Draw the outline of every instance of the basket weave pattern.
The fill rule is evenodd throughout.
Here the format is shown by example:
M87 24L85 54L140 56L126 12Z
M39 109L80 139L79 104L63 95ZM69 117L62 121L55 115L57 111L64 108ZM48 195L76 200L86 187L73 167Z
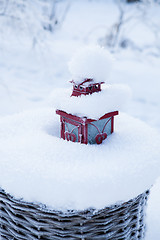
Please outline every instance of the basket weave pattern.
M47 240L59 240L63 239L96 240L138 240L144 238L145 230L144 215L145 217L145 208L149 192L148 191L129 201L118 205L114 205L98 211L91 209L84 211L71 211L65 212L50 210L40 205L27 203L20 200L16 200L12 197L0 189L0 239L4 240L21 240L19 239L30 240L40 239Z

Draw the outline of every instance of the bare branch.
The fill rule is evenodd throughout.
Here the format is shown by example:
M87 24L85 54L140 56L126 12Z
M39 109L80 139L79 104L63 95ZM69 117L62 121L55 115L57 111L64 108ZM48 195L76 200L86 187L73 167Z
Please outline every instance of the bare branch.
M4 16L6 13L8 7L9 1L10 0L4 0L5 2L3 8L1 13L0 11L0 16Z

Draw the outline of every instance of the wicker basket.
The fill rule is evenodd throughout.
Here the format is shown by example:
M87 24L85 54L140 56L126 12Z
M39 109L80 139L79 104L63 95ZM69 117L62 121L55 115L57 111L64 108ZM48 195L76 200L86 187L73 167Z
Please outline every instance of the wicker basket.
M15 239L35 240L33 239L54 240L68 239L91 240L95 239L104 240L104 239L111 240L136 240L144 238L145 230L144 218L145 214L145 208L149 192L148 191L127 202L118 205L114 205L98 211L91 209L84 211L70 211L66 212L56 211L51 211L43 206L24 202L20 200L16 200L4 191L0 189L0 239L17 240Z

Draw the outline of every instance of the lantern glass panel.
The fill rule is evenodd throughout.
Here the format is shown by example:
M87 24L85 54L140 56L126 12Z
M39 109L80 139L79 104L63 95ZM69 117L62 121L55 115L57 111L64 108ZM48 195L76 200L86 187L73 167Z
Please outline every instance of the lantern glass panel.
M71 123L65 122L65 132L72 133L76 136L76 138L75 142L78 142L78 126L72 125Z
M96 121L94 121L88 124L88 143L92 144L96 144L96 139L95 139L97 135L98 134L107 133L107 136L111 134L111 118L105 118L107 119L103 119Z

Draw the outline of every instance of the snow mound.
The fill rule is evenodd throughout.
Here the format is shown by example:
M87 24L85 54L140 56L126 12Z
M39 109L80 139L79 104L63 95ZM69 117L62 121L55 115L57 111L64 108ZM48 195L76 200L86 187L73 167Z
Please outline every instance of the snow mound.
M129 100L131 96L131 91L129 87L125 85L119 84L113 84L111 85L103 85L102 90L101 92L97 92L90 95L82 95L78 97L70 97L71 93L69 89L56 89L53 91L49 101L53 103L54 107L60 110L62 110L68 113L82 117L94 118L97 119L104 115L106 113L114 111L123 110L126 104Z
M60 130L59 116L54 113L55 109L41 109L34 111L26 112L13 116L1 118L0 123L0 150L1 154L0 165L0 187L12 195L17 198L22 198L26 201L35 202L39 202L45 204L50 208L65 210L72 209L82 210L91 207L99 209L114 203L121 201L126 201L149 189L159 175L160 169L159 156L160 158L159 137L156 131L149 127L144 123L125 114L121 114L115 118L115 132L111 135L100 145L86 145L64 141L65 140L59 138Z
M106 81L109 76L112 64L112 58L110 53L105 49L97 45L98 46L89 46L82 48L78 51L75 54L69 63L69 69L71 73L73 79L76 83L80 83L83 79L89 78L93 79L97 82Z

